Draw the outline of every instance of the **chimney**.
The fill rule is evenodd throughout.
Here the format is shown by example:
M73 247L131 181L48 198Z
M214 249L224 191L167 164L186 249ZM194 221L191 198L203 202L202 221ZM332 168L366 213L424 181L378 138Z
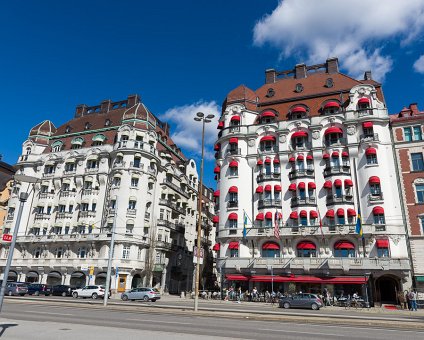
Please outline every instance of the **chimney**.
M366 71L364 74L364 80L372 80L372 75L371 71Z
M131 107L139 103L140 102L140 98L139 95L135 94L131 95L129 95L127 99L127 107Z
M111 105L111 101L110 99L108 100L104 100L101 102L101 106L100 110L101 112L105 112L105 113L109 112Z
M328 73L330 74L339 73L338 60L338 58L334 57L332 58L328 58L326 61L327 74Z
M88 109L87 105L83 104L81 104L76 107L75 117L79 117L84 116L87 112L87 107Z
M417 103L411 103L409 106L409 108L412 112L412 114L417 114L419 113L419 109L418 108Z
M306 64L302 63L303 64L297 64L295 67L295 78L299 79L302 78L306 78L307 74L306 69Z
M275 69L267 69L265 72L265 82L266 84L275 83L276 79L276 73Z

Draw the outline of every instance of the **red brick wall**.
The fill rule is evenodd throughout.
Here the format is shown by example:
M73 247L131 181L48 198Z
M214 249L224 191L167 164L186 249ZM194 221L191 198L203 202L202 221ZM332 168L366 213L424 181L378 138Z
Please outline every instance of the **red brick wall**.
M395 136L396 141L403 141L403 133L402 128L396 128L395 131Z

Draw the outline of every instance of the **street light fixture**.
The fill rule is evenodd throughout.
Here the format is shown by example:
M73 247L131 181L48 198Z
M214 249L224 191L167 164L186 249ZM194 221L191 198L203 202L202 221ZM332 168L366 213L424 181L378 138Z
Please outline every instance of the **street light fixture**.
M211 122L215 115L210 114L205 117L204 113L198 111L194 120L197 121L202 122L202 133L201 156L201 161L200 176L198 200L198 215L197 238L197 255L196 272L195 286L194 307L194 311L197 312L198 310L199 284L200 273L200 259L201 237L201 233L202 211L202 193L203 179L204 157L204 144L205 124Z

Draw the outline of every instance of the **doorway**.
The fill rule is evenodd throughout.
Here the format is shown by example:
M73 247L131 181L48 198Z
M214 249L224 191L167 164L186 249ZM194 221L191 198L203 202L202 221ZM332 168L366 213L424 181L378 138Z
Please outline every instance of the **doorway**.
M125 292L126 288L126 283L127 275L121 274L120 273L118 279L118 283L117 292L120 293Z
M399 288L398 281L395 279L389 276L383 276L376 280L377 295L380 299L381 304L397 304L397 292L399 292Z

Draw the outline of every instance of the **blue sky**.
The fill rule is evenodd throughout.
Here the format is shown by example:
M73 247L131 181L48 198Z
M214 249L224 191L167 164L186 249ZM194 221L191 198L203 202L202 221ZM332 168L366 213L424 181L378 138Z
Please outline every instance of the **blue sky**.
M105 99L119 100L137 92L150 110L158 116L171 122L175 139L188 156L198 157L199 141L196 132L194 138L186 138L199 128L192 121L192 117L198 110L217 114L227 93L241 83L255 90L263 84L265 68L289 69L299 62L320 63L330 56L338 56L344 72L356 77L371 68L376 76L384 82L384 92L390 113L397 112L410 103L417 102L424 110L424 103L420 103L424 80L424 57L419 59L423 53L424 0L395 1L386 0L383 8L379 0L367 0L367 11L357 3L334 0L310 1L305 0L265 1L161 1L153 2L131 1L34 1L3 3L0 15L0 31L1 43L0 64L2 87L0 92L2 121L0 152L6 162L15 163L31 127L49 118L57 127L72 117L77 104L94 105ZM207 131L208 157L205 174L205 183L214 187L213 174L212 144L217 132L215 121Z

